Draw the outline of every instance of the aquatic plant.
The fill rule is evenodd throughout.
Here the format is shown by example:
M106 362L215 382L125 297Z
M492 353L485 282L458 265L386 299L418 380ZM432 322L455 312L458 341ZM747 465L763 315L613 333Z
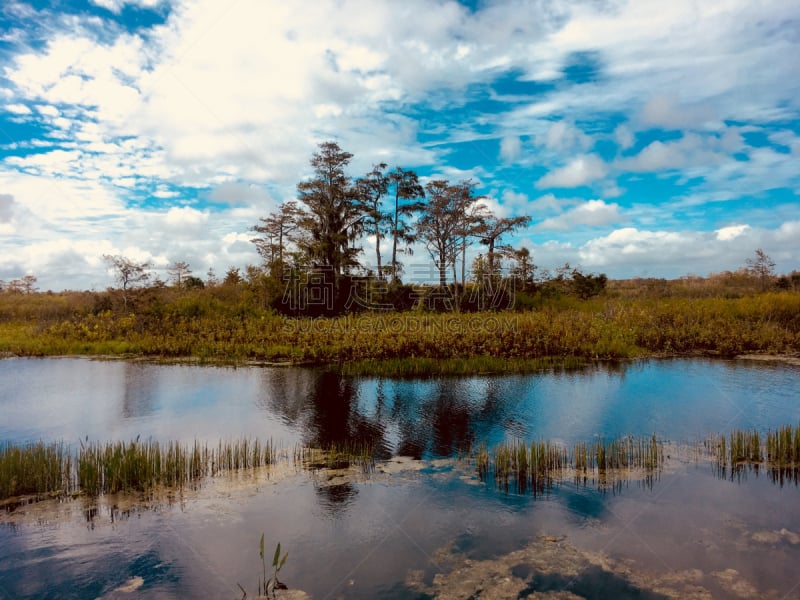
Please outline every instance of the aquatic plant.
M297 445L292 452L277 449L272 441L246 438L220 440L216 447L197 441L187 444L176 441L161 442L152 440L117 441L104 443L81 440L77 450L71 450L63 442L30 444L20 446L9 443L0 445L0 499L27 494L66 494L77 492L93 496L121 492L150 492L158 488L181 488L199 481L206 477L263 467L274 464L284 458L301 469L360 467L366 474L374 469L374 449L371 444L357 442L347 443L334 443L322 448L304 448Z
M66 493L70 490L70 473L73 459L62 442L50 444L39 442L22 446L16 446L10 443L0 444L0 498L29 494Z
M658 471L664 462L663 449L655 434L648 438L635 438L631 436L609 441L598 439L594 443L580 442L575 445L571 454L565 445L547 440L532 441L529 446L520 440L506 441L495 446L491 460L486 444L480 444L475 455L475 461L479 479L486 481L492 465L495 484L507 491L513 484L517 492L524 493L528 490L535 494L545 492L556 482L561 480L567 471L573 471L576 478L598 475L604 477L631 469L643 469L646 475Z
M258 597L264 597L269 598L271 593L273 598L276 598L276 590L283 589L287 589L286 585L279 581L277 577L279 572L284 565L288 557L288 551L281 557L281 543L277 544L273 558L272 565L275 571L269 579L266 575L265 542L264 532L262 533L259 545L259 553L262 564L262 573L259 577L257 592ZM246 600L247 593L244 587L239 583L236 584L243 593L242 600Z

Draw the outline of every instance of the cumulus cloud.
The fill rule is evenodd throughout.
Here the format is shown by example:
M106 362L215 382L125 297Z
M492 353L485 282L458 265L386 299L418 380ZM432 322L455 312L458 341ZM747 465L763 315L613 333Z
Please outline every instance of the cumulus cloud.
M43 269L39 281L67 281L35 256L92 264L91 246L129 249L172 260L189 258L195 269L256 261L247 230L280 199L294 197L294 185L310 171L308 159L319 141L334 139L354 154L353 173L364 173L377 159L456 179L472 177L488 186L502 215L541 211L565 239L571 227L615 226L630 216L642 237L633 245L658 247L660 231L647 238L632 209L654 202L647 197L649 182L667 172L688 189L668 189L684 198L682 208L696 207L681 241L701 239L714 244L772 241L785 253L799 215L788 202L779 216L762 211L759 229L748 214L725 214L713 223L700 205L749 197L769 206L771 189L799 192L797 118L800 106L798 61L782 60L797 53L797 6L780 0L757 3L740 0L709 6L690 1L608 3L549 3L487 2L472 10L458 3L423 0L360 2L319 0L311 11L301 3L243 0L222 6L215 0L169 3L153 0L93 0L106 10L63 13L15 2L4 9L13 25L4 35L2 102L9 124L36 123L32 138L5 142L0 167L0 191L13 199L0 200L0 255ZM500 178L508 175L521 188L535 178L536 189L579 187L594 184L604 200L566 199L550 194L531 200ZM120 25L125 6L158 10L165 22L133 32ZM609 241L600 236L594 245L576 237L547 246L573 258L581 248L617 248L629 231ZM593 77L574 78L567 67L588 50L597 58ZM468 145L480 159L461 160ZM671 207L653 207L649 216L665 214ZM55 240L73 240L77 245L45 245Z
M565 231L580 227L598 227L620 222L622 219L619 205L615 203L608 204L601 200L590 200L574 207L557 216L548 218L536 225L535 229L542 231L550 230L559 231Z
M748 225L733 225L725 227L716 230L716 240L726 241L734 239L740 236L747 231L751 227Z
M701 276L725 270L734 270L745 266L747 258L751 258L756 248L761 247L776 260L778 272L786 272L796 267L792 261L795 251L790 241L782 234L789 231L800 233L800 222L785 223L773 230L763 229L742 225L725 233L725 228L716 232L643 230L631 227L622 228L600 237L589 240L579 246L577 254L581 264L592 269L605 271L611 276L676 277L692 274Z
M586 185L605 176L608 172L608 167L601 158L593 154L576 157L566 165L549 173L537 181L535 186L540 189L557 187L570 188Z

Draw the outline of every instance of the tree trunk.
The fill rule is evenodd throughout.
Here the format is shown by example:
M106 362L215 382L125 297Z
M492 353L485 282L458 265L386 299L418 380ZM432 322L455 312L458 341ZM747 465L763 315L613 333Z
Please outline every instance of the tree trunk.
M381 259L380 246L380 240L381 242L379 225L376 220L375 226L376 246L377 272L378 278L382 280L383 278Z
M399 197L399 193L396 193L393 227L393 241L391 265L392 283L396 283L398 280L396 263L397 265L396 257L397 249L398 227Z

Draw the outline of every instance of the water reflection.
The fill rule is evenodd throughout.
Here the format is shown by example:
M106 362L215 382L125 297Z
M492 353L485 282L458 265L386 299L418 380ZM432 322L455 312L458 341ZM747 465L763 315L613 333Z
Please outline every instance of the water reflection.
M126 419L146 417L154 412L157 394L157 390L151 369L140 363L124 363L122 406L122 417Z
M350 482L345 483L316 485L315 488L320 506L329 516L334 517L339 515L350 506L354 504L358 491L354 484Z

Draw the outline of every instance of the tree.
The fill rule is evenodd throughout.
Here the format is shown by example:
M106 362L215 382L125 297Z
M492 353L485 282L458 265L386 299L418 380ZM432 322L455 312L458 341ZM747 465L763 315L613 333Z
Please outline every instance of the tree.
M484 220L484 227L481 233L481 241L488 246L487 260L489 264L489 271L494 273L494 262L496 257L495 248L497 243L503 235L519 228L527 226L531 220L529 216L521 216L509 218L498 218L493 215Z
M471 210L477 199L472 193L474 185L467 181L454 185L445 180L433 180L426 185L426 193L428 200L425 211L417 223L417 229L419 236L424 242L435 265L439 272L439 288L446 288L446 267L452 264L454 271L454 282L458 282L455 272L455 264L458 254L462 249L476 215Z
M523 247L518 249L510 249L509 252L510 257L515 263L513 268L511 274L520 287L521 291L529 291L533 286L534 280L535 266L532 262L529 249Z
M427 203L425 212L421 217L417 225L417 229L439 273L439 288L447 287L446 274L447 267L454 259L455 238L457 234L458 220L452 211L453 205L453 198L452 189L447 180L431 180L426 186Z
M485 227L485 221L492 216L488 208L484 204L478 203L479 198L473 195L475 185L468 181L458 185L454 191L457 195L455 209L460 216L457 231L456 254L461 253L461 285L465 285L466 275L466 249ZM454 282L458 283L455 260L453 264L453 272ZM459 304L458 290L456 286L456 303Z
M759 247L755 253L755 258L747 259L746 263L748 272L760 280L762 289L766 289L775 275L774 270L776 263Z
M410 252L407 246L417 240L413 230L407 223L406 219L416 212L424 209L426 205L421 201L425 196L425 190L419 182L417 174L413 171L398 167L389 174L389 184L394 187L394 209L392 219L392 255L390 269L393 284L399 281L397 256L399 243L406 246L405 251Z
M23 289L24 293L29 294L35 293L37 290L36 284L38 280L35 276L28 274L22 277L22 281Z
M194 276L190 275L185 278L183 282L183 287L187 289L201 289L205 288L205 282L201 278Z
M293 241L292 235L298 228L302 213L296 201L292 200L282 204L279 209L271 213L268 217L260 219L261 224L256 226L252 229L262 235L251 240L256 246L257 251L267 265L282 267L284 263L284 252L287 242Z
M171 280L174 282L175 286L179 288L183 287L186 279L191 275L192 271L188 263L184 261L176 261L167 269Z
M300 226L309 234L298 239L298 245L307 255L313 266L331 269L334 286L338 293L340 278L347 269L358 264L355 258L360 250L355 247L350 247L349 242L355 239L360 232L361 220L355 200L355 195L350 179L344 171L353 155L343 150L334 142L330 141L320 144L318 152L314 153L310 162L315 174L311 180L298 184L298 198L309 210L300 221Z
M387 194L390 180L385 171L388 166L384 163L380 163L362 178L356 181L356 198L357 206L367 222L364 228L376 238L376 266L377 276L382 279L383 275L382 260L380 249L380 244L387 232L387 226L391 223L392 215L384 211L381 206L383 197Z
M607 278L605 274L595 275L590 274L585 275L575 268L572 272L572 286L573 290L578 297L584 300L601 293L606 288Z
M127 308L129 290L133 289L139 285L142 285L149 281L151 275L148 270L152 265L151 261L137 262L126 257L118 255L103 255L103 259L113 271L115 280L122 289L124 307Z
M207 276L206 283L207 287L214 287L219 284L219 280L217 278L215 268L214 270L213 266L208 269L206 276Z
M232 266L228 268L228 269L223 280L223 284L229 286L236 286L242 282L242 277L239 268Z

